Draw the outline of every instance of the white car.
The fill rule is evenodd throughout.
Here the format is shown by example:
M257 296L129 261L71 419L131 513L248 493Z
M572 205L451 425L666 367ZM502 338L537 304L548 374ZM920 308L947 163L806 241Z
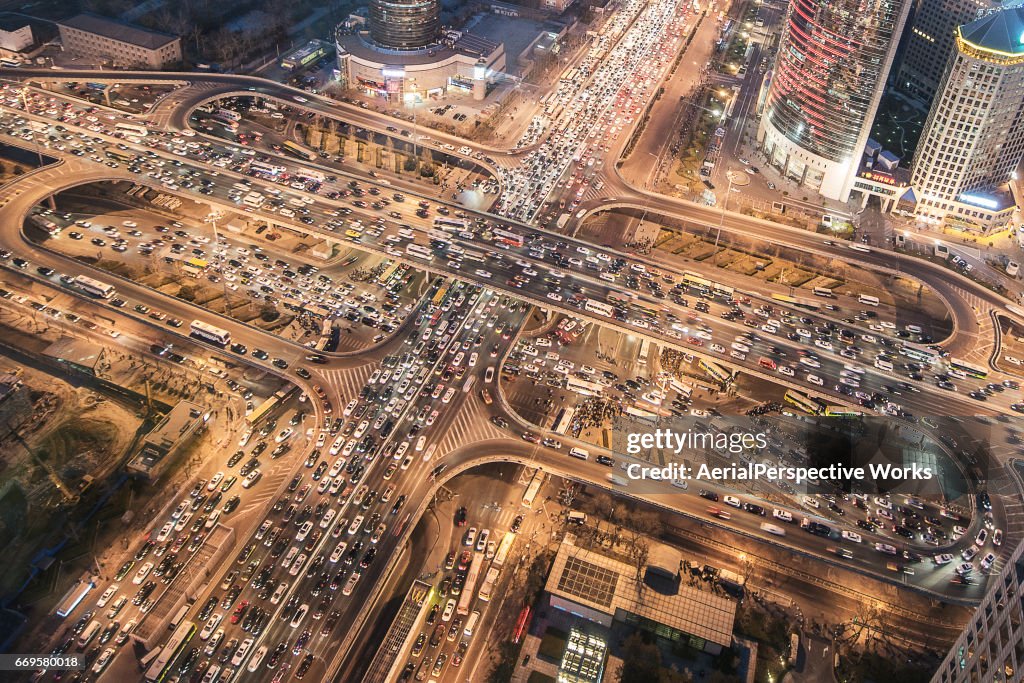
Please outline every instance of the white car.
M988 553L983 558L980 563L980 567L981 571L986 572L990 571L996 560L996 557L994 553Z
M149 574L153 567L154 566L152 562L146 562L138 571L132 580L133 584L138 585L142 583Z
M817 498L809 496L804 496L802 501L804 505L817 509L821 506Z
M853 531L843 530L841 533L841 537L845 540L857 543L861 543L863 539L862 539L861 535Z
M773 517L781 521L788 522L793 522L793 515L788 511L776 508L777 509L773 509Z
M207 491L214 491L217 487L219 483L223 480L224 476L224 472L219 471L212 477L210 481L207 485Z
M221 622L223 618L223 615L219 613L214 613L207 621L200 633L200 639L204 641L210 638Z
M949 563L953 561L954 557L951 553L945 553L943 554L935 555L933 559L934 564L938 566L942 566Z
M281 443L290 438L294 434L294 430L291 428L286 428L279 433L275 438L275 443Z
M723 502L728 505L737 508L741 508L741 501L737 497L729 495L723 496Z
M456 600L453 598L448 600L443 611L442 616L442 622L446 622L450 621L455 611L457 604Z
M807 374L805 378L807 382L819 386L824 386L824 381L821 377L814 374Z

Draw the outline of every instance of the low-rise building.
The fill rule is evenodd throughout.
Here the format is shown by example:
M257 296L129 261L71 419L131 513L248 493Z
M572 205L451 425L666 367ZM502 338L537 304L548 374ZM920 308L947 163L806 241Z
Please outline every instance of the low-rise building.
M91 14L80 14L57 23L64 50L76 57L96 59L111 63L115 66L138 67L159 69L168 64L181 61L182 54L180 37L147 29Z
M617 557L576 546L574 535L567 534L556 555L544 589L551 607L608 627L614 622L623 622L673 641L684 641L695 649L715 654L730 646L737 605L733 599L691 587L683 582L680 575L651 565L645 566L642 578L638 579L636 567Z
M171 409L145 438L139 451L127 466L128 472L153 480L159 477L173 459L174 454L190 442L193 437L205 426L210 417L209 412L200 405L182 400Z

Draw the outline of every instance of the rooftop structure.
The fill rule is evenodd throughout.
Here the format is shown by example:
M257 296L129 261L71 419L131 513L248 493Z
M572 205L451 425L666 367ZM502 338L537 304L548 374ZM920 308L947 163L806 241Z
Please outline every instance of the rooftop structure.
M544 590L550 595L551 606L607 626L616 621L631 623L672 640L686 638L695 647L714 654L731 645L737 604L731 599L684 585L678 580L667 582L663 580L664 570L648 566L645 571L656 578L657 588L653 588L646 579L636 580L636 568L619 559L575 546L573 535L565 536L556 556Z

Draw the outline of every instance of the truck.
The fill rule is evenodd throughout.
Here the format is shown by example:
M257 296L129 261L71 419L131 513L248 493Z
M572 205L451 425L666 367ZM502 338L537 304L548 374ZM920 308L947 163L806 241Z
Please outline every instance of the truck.
M572 215L568 213L564 213L557 219L556 226L559 231L564 228L568 221L571 216Z

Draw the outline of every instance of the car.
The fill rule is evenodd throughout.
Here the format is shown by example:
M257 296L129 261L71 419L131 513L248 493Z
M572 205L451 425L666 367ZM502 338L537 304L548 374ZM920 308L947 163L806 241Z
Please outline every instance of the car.
M737 508L741 508L742 504L739 498L729 495L723 496L723 502L728 505Z
M987 553L983 558L980 563L980 568L983 572L987 572L991 570L996 560L996 557L994 553Z
M951 553L945 553L943 554L939 554L934 556L933 561L936 566L942 566L949 563L953 561L954 557Z
M445 623L449 622L454 614L457 604L456 600L453 598L447 601L443 610L441 617L441 621Z

